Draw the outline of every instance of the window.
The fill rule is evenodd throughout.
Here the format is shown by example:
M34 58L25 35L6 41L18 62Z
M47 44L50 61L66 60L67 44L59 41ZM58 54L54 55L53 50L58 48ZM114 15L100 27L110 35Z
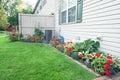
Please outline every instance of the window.
M63 11L62 14L62 23L66 23L66 11Z
M43 7L47 2L47 0L43 0Z
M82 20L82 0L60 0L60 4L59 17L59 23L61 24L66 23L77 22L81 22Z
M42 9L47 2L47 0L41 0L40 3L40 11Z
M75 20L75 18L76 6L73 7L69 9L68 10L68 22L74 22Z
M77 22L82 22L82 12L83 4L82 0L78 0L77 3Z

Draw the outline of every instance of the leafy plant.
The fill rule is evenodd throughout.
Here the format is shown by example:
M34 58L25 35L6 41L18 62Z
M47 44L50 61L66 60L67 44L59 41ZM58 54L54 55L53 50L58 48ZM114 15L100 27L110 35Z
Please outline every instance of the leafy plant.
M77 48L74 50L78 52L88 53L97 52L99 47L100 47L100 43L98 41L94 41L94 40L89 39L87 40L83 41L85 42L78 43L76 44Z
M9 32L9 40L13 42L16 41L20 40L20 34L16 32Z
M64 53L68 55L72 53L75 47L73 43L72 42L68 42L68 43L64 45Z
M94 70L99 73L102 74L104 74L104 67L103 69L104 64L108 63L107 62L107 59L104 57L100 58L97 58L93 60L91 64Z
M38 28L35 28L34 35L37 36L43 36L44 33Z
M113 59L115 63L112 65L111 66L116 70L114 71L119 72L120 70L120 58L114 57L113 58Z

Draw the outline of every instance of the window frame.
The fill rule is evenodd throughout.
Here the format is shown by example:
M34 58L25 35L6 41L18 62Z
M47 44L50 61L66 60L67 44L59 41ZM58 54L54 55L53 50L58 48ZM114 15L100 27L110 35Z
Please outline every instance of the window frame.
M47 0L41 0L39 4L39 7L40 11L41 11L43 7L44 7L47 2Z
M73 6L68 6L69 4L69 0L66 0L67 4L67 8L66 9L62 9L62 0L60 0L60 4L59 7L60 5L59 10L59 24L64 24L77 23L81 23L82 21L82 8L84 7L82 7L83 5L82 6L83 0L77 0L76 0L75 4L71 5ZM69 9L73 8L74 6L76 10L75 11L75 20L71 22L69 22L69 16L68 12L69 14ZM62 23L62 12L63 12L66 11L66 23ZM80 10L81 12L79 12L80 13L81 13L80 20L79 20L78 16L79 14L78 13L78 6L80 3L81 6L80 7L81 9ZM79 4L78 1L80 1L80 2Z

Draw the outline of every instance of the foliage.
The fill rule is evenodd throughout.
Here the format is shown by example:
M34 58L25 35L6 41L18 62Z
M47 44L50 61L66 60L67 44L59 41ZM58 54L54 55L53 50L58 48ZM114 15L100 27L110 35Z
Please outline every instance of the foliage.
M32 6L31 5L27 5L27 7L23 9L22 9L21 13L26 14L32 14L33 10L32 12Z
M8 27L6 27L6 31L14 31L15 29L15 27L11 25Z
M7 24L7 17L4 10L2 6L0 4L0 30L4 30Z
M7 15L9 24L14 25L18 25L18 11L17 7L21 4L21 0L2 0L2 5L5 10L5 11Z
M86 53L90 53L98 51L99 46L100 48L100 43L98 41L94 41L94 40L89 39L87 40L83 41L85 42L77 43L76 46L77 46L75 50L75 51L80 52Z
M62 43L64 43L61 39L57 38L54 36L53 36L50 42L50 45L54 47L59 50L59 51L64 52L64 44Z
M103 69L104 64L108 63L107 62L107 59L104 57L100 57L102 58L95 58L91 64L91 65L94 69L95 71L103 75L104 73L104 67Z
M102 75L106 75L110 77L111 75L116 73L120 71L120 59L117 58L105 53L105 52L98 50L99 46L100 48L100 43L98 41L94 41L90 39L83 41L85 42L79 43L78 42L75 46L72 42L69 42L65 44L60 43L59 40L61 39L57 39L54 37L51 42L50 44L54 47L58 49L59 50L62 48L60 47L64 45L64 53L73 58L74 59L78 60L83 63L88 67L92 69L98 73ZM80 51L82 52L77 52Z
M72 53L74 48L76 47L74 45L71 41L69 42L68 43L64 45L64 53L68 55L72 55L70 54Z
M112 65L111 66L116 70L114 71L119 72L120 70L120 58L114 57L113 55L113 59L115 63Z
M110 77L111 75L117 73L115 72L120 71L120 65L119 67L120 62L119 60L119 64L116 60L115 62L115 59L112 58L114 57L108 54L104 55L103 53L98 53L98 52L90 54L84 53L86 54L84 54L80 52L79 53L78 55L81 61L85 63L84 64L88 67L93 69L97 72L102 75L106 75Z
M22 0L3 0L2 3L3 8L4 8L7 15L9 24L14 25L16 25L17 27L18 23L18 14L20 13L24 13L31 14L32 12L32 10L31 5L27 5L27 8L25 9L21 9Z
M32 35L34 36L28 35L26 39L25 38L25 42L28 42L39 43L43 42L44 38L43 36L38 36Z
M9 36L9 40L12 42L19 41L21 38L22 37L20 33L16 32L8 32Z
M35 28L34 33L35 36L43 36L44 34L39 28Z
M50 42L50 45L54 47L55 47L60 44L63 44L62 40L58 38L57 38L54 36L53 36Z

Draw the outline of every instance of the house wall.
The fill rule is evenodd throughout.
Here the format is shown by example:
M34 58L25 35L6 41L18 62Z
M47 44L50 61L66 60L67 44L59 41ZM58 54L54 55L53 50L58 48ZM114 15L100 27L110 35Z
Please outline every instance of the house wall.
M40 12L39 10L39 14L42 15L52 15L50 14L55 13L55 0L47 0L47 2L41 10Z
M59 0L56 0L55 4L56 4L55 8L56 8L55 12L56 20L56 31L62 35L63 35L66 41L70 40L75 41L76 39L82 41L87 39L90 38L94 40L96 40L97 37L99 37L101 38L100 45L101 43L101 47L100 49L108 53L113 55L118 56L120 57L120 0L83 0L83 19L82 23L69 24L61 25L58 24L59 20Z
M20 14L19 17L19 31L25 35L25 34L28 35L33 35L34 34L34 30L36 27L39 28L44 32L46 31L44 30L53 30L53 34L54 36L55 28L55 22L54 24L55 21L54 16L50 15L49 16L45 15L30 14Z

